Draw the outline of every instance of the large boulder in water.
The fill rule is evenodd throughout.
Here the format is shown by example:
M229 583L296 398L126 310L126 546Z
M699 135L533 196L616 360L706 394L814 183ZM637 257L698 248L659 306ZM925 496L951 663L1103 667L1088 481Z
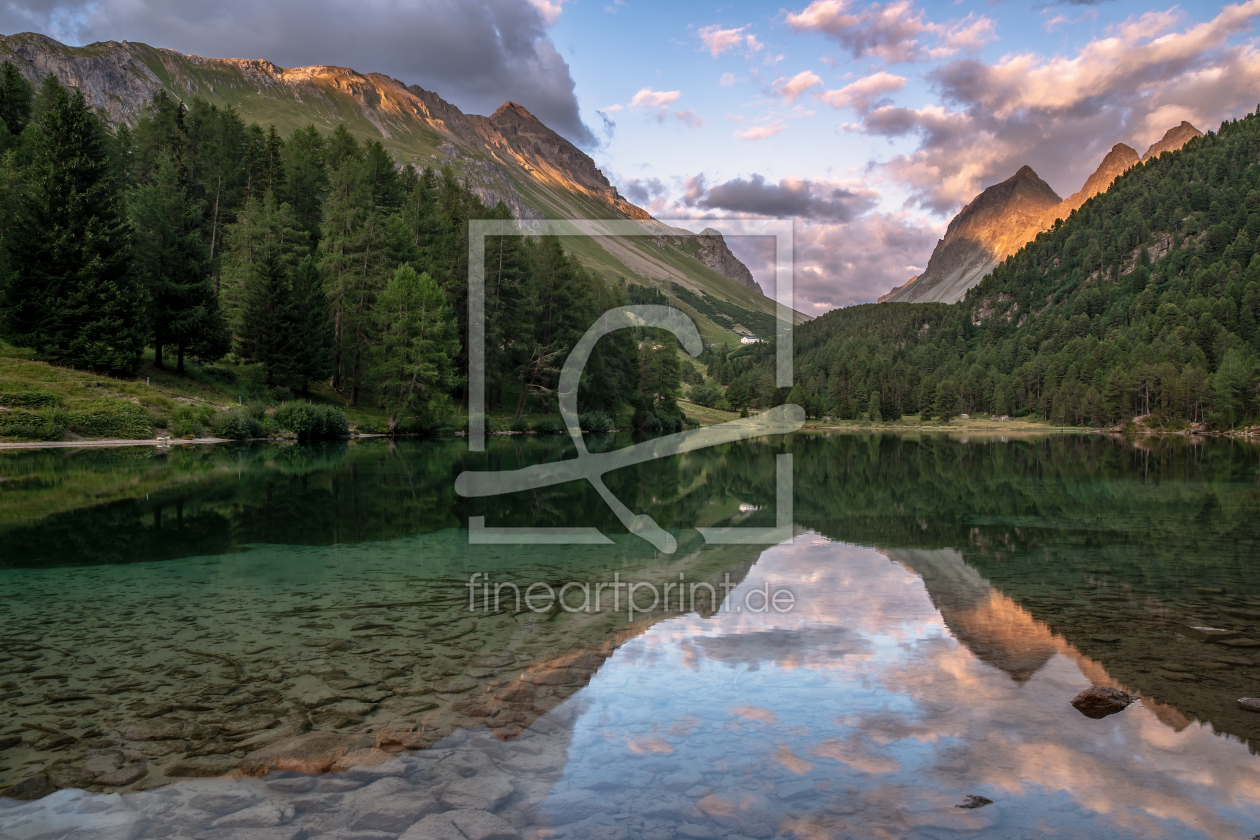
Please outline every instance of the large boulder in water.
M1070 703L1082 714L1092 719L1099 719L1124 710L1134 701L1136 697L1116 688L1097 686L1092 686L1075 696Z

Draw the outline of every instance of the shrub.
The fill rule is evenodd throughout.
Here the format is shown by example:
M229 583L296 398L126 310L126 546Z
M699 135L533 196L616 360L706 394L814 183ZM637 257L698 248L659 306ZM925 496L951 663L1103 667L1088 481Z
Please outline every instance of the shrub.
M90 437L124 439L142 439L153 435L153 422L148 412L141 406L129 401L107 398L99 398L70 405L68 428L76 433Z
M514 432L523 433L528 432L530 429L529 421L524 417L516 417L510 425L510 430Z
M202 372L207 378L219 383L226 384L233 384L237 379L237 373L231 369L213 366L206 366L202 368Z
M289 401L276 408L275 421L281 428L292 432L302 439L315 439L345 436L349 433L349 424L344 411L333 406L308 404L300 401Z
M683 425L687 428L698 428L700 424L699 420L685 415L682 418Z
M355 430L358 434L384 434L387 430L387 426L384 424L375 420L363 420L357 422Z
M662 425L658 416L653 412L640 409L636 411L633 421L634 428L641 431L651 433L656 433L662 431Z
M0 436L28 440L58 440L64 435L69 419L68 413L59 408L47 408L39 410L14 409L0 413Z
M293 393L287 386L277 386L271 390L271 396L276 402L281 403L287 402L293 400Z
M260 437L262 433L262 425L260 420L253 416L249 410L242 407L238 407L219 412L212 417L210 425L214 437L229 439L243 439Z
M171 415L169 430L174 437L198 437L202 436L214 417L214 411L209 405L189 404L181 404L175 408Z
M54 394L43 391L21 391L23 392L0 393L0 403L11 408L29 408L33 409L48 408L55 408L60 406L60 399Z
M580 415L579 422L582 431L592 433L607 433L613 430L614 426L612 419L603 411L596 410Z
M537 421L534 425L534 430L540 434L564 434L568 431L564 423L559 417L551 416L546 416Z
M723 394L721 390L715 386L710 384L705 384L694 387L691 391L689 397L692 402L708 407L716 406L719 401L723 399Z

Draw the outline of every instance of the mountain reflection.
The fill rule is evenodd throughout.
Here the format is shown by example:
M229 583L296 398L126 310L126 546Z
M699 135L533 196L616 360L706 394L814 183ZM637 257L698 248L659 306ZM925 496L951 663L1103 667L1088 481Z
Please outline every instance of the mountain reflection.
M1089 684L1114 684L1103 668L983 581L954 551L877 551L805 536L765 552L731 599L737 604L748 589L795 584L798 607L786 616L724 611L708 619L669 618L619 650L594 678L583 698L588 705L575 730L573 753L552 798L567 804L578 790L600 789L601 780L701 770L695 809L720 826L736 819L805 837L906 837L921 831L957 830L1004 837L1045 829L1068 836L1241 838L1260 815L1260 789L1249 750L1201 725L1173 725L1147 700L1100 722L1083 717L1068 702ZM638 752L607 747L616 739L657 738L654 763ZM996 803L973 811L954 807L968 794L984 795ZM741 637L751 640L748 656L734 655ZM633 796L667 798L663 792L641 789ZM786 637L797 642L793 655L784 655Z

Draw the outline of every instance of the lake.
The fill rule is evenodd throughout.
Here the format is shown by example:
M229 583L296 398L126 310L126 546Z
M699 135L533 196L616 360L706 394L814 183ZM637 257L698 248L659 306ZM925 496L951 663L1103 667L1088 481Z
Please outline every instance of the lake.
M1260 715L1237 702L1260 694L1260 447L1232 440L1129 440L1093 435L963 439L954 434L804 434L717 446L609 473L607 489L634 513L650 515L677 543L668 554L628 531L592 487L582 482L473 500L454 492L462 471L511 470L573 458L572 444L538 436L493 436L485 454L470 454L461 439L21 451L0 454L0 836L22 840L155 837L362 840L621 838L1251 838L1260 832ZM778 465L791 454L791 537L768 544L710 544L696 528L773 529L779 521ZM1126 709L1095 720L1070 703L1090 685L1117 688L1136 698ZM586 543L542 544L501 529L588 528ZM589 439L596 453L629 445L628 435Z

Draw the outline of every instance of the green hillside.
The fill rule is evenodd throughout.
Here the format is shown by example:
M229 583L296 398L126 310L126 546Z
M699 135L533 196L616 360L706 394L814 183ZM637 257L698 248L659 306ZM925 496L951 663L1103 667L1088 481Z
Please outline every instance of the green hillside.
M1221 430L1253 425L1260 414L1260 254L1260 117L1251 114L1129 171L1112 186L1004 262L958 304L878 304L833 311L796 330L798 388L791 396L775 392L769 375L770 347L759 347L731 361L730 379L750 388L754 406L791 397L812 412L850 419L870 414L873 398L884 420L912 413L947 419L962 412L1039 417L1058 424L1109 427L1149 414L1148 427L1176 430L1197 423Z
M9 59L22 68L32 66L27 57L57 74L65 84L85 90L91 103L115 123L125 121L133 125L158 89L190 105L194 99L237 114L244 123L274 128L284 138L310 125L327 138L340 126L362 144L378 142L396 165L449 166L492 206L499 197L514 199L549 219L586 219L625 218L618 210L573 183L527 166L503 150L489 150L480 138L461 135L470 131L465 115L436 97L423 102L396 80L337 67L318 67L283 70L265 61L199 58L142 44L109 42L72 48L32 32L0 38L0 60ZM620 279L667 288L673 282L756 314L774 315L774 302L705 267L696 257L696 249L673 242L663 251L642 237L624 242L630 256L623 260L593 240L578 239L565 242L586 268L613 282ZM738 343L739 334L701 315L698 323L707 342ZM117 76L121 68L129 81L121 84Z

